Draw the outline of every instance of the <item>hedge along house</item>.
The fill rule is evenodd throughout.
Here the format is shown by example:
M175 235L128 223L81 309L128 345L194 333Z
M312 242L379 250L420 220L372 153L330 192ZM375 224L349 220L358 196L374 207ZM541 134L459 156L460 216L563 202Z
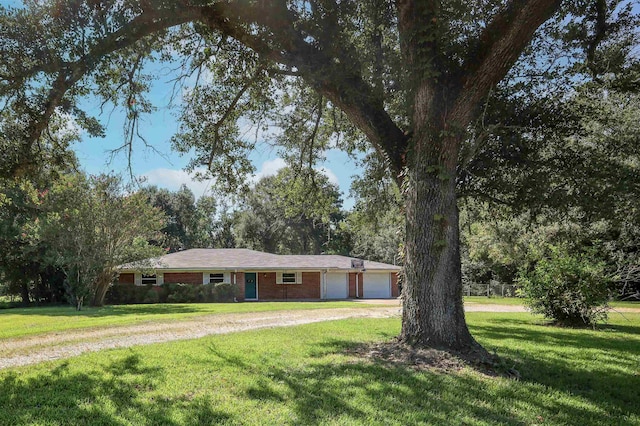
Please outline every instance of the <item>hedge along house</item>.
M151 269L145 264L144 270L153 274L143 274L133 263L121 266L118 284L141 285L161 285L165 283L187 283L195 285L224 282L235 284L237 289L236 300L304 300L362 298L382 298L399 297L397 274L401 268L394 265L357 259L336 255L279 255L246 249L191 249L165 255L152 261Z

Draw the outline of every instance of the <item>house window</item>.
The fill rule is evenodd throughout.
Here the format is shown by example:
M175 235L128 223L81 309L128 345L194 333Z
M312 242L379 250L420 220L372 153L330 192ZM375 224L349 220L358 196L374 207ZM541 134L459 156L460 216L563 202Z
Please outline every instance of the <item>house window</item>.
M224 273L211 273L209 276L209 283L215 284L216 283L220 283L224 282Z
M283 273L282 276L282 282L285 284L289 284L296 283L296 274L294 273Z
M278 272L276 276L276 284L302 284L302 276L301 272Z
M157 277L154 273L153 275L142 274L141 284L144 285L149 285L149 284L153 285L157 285Z

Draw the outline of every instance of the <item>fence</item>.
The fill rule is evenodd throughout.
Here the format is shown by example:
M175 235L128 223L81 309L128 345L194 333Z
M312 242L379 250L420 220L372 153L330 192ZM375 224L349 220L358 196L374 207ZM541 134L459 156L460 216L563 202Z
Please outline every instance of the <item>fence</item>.
M463 293L467 296L477 296L498 297L496 296L505 297L516 297L517 286L513 284L506 284L495 281L492 281L488 283L465 283L463 286Z

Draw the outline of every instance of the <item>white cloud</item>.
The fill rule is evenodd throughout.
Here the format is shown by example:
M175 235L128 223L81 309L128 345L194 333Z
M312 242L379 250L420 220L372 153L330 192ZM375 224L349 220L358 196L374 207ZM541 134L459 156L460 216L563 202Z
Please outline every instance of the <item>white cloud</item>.
M262 163L260 170L257 172L249 179L250 183L254 183L254 184L264 177L271 176L275 175L279 170L287 166L286 162L281 158L274 158L276 159L266 161Z
M330 183L334 184L339 186L339 180L335 173L330 169L325 167L321 167L316 170L323 174L327 177Z
M184 184L193 192L196 198L198 198L209 193L211 187L212 181L210 180L199 181L194 178L196 172L190 173L183 170L179 170L163 168L159 168L148 171L141 176L146 177L146 182L150 185L155 185L159 187L168 189L172 191L176 191Z
M147 185L155 185L161 188L165 188L171 191L176 191L184 184L193 192L196 198L209 194L214 184L212 180L199 181L195 179L195 175L198 170L191 173L181 170L162 168L157 168L146 172L141 177L146 178ZM275 175L281 169L287 166L285 161L281 158L276 158L262 163L260 170L249 178L249 183L254 184L264 177ZM329 181L334 184L339 185L339 180L335 173L330 169L326 167L318 167L318 171L328 177Z
M262 163L261 169L250 178L250 182L254 184L264 177L271 176L275 175L281 169L288 166L287 165L284 159L278 157L272 160L268 160ZM334 184L339 186L339 180L336 174L332 170L324 166L316 168L317 171L323 174L328 178L330 183Z

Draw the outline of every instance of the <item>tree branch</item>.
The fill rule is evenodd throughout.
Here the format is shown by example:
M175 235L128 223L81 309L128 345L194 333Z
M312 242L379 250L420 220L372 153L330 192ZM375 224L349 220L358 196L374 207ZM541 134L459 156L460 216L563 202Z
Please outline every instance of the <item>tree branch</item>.
M158 12L144 12L119 29L103 39L91 48L89 52L80 59L74 62L68 62L58 61L48 65L44 64L41 68L53 72L57 72L58 76L49 91L42 114L32 125L25 144L31 145L37 140L48 125L53 113L62 100L68 90L72 87L89 72L93 70L102 58L114 52L135 44L138 40L176 25L191 21L198 17L200 8L187 8L180 9L180 12L172 11L165 11L166 16ZM34 67L27 72L37 72L39 68Z
M252 8L244 3L234 2L222 5L218 4L203 8L203 22L211 28L218 30L233 37L265 58L290 67L295 67L304 80L322 95L345 112L349 118L365 135L381 155L386 159L397 180L404 166L404 154L407 144L407 137L393 121L384 108L382 99L374 95L374 89L363 80L358 66L354 66L354 58L328 56L326 51L336 51L328 46L317 47L305 41L305 35L295 30L294 13L286 8L286 3L278 0L265 1ZM249 29L254 22L270 34L275 45L268 44L258 32L250 33Z
M476 41L476 45L464 62L462 75L459 81L463 87L454 104L450 118L460 126L466 127L475 110L491 88L501 80L517 60L539 27L555 13L561 4L561 0L510 0L504 9L494 17Z
M211 150L208 162L208 166L210 169L215 157L219 138L219 134L220 128L229 117L246 91L257 81L264 69L264 65L260 65L255 71L252 77L248 80L245 83L236 94L222 116L213 126L214 131L213 135L214 139L214 145Z
M606 0L596 0L593 5L595 10L595 29L593 37L589 41L586 54L587 56L587 66L596 79L599 73L595 61L596 50L607 34L609 30L609 26L607 23L607 5Z

